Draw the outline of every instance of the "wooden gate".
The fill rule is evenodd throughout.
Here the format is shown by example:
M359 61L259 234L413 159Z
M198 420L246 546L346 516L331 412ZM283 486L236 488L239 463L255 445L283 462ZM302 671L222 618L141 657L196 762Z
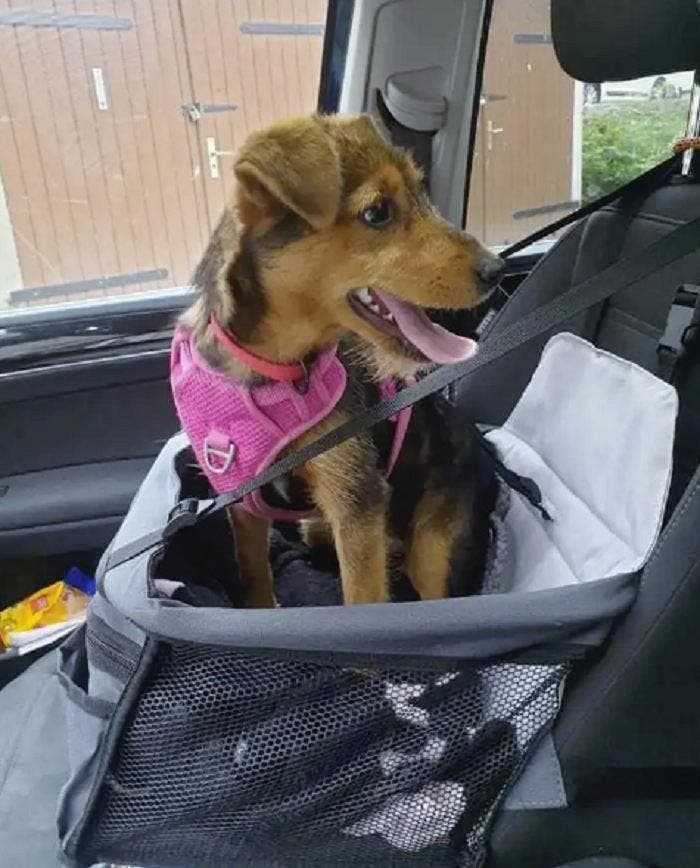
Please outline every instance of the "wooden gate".
M188 70L192 99L185 111L199 149L200 177L210 228L215 223L233 187L231 158L248 133L289 115L308 113L316 109L327 0L312 0L303 4L289 0L273 4L261 2L234 3L217 0L179 0L188 61Z
M326 0L236 3L231 0L53 0L22 0L22 4L1 0L0 15L0 306L53 303L186 284L232 185L231 157L249 131L285 115L312 111L316 104Z
M491 246L508 245L578 206L578 183L573 163L577 148L575 122L581 124L575 112L575 83L559 67L551 42L549 13L551 0L495 0L484 72L481 111L477 128L467 224L467 228Z

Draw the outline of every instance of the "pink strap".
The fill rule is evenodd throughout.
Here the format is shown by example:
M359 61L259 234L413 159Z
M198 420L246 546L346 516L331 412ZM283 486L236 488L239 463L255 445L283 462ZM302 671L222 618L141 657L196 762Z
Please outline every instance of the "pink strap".
M406 433L412 417L413 405L408 405L389 419L395 424L394 435L386 468L384 474L386 478L390 476L401 453ZM391 378L386 378L379 383L380 396L383 400L393 396L397 392L396 381ZM416 381L415 377L408 377L404 381L405 385L413 385Z
M247 366L257 373L269 379L285 382L293 382L305 377L305 368L301 362L294 362L289 364L272 362L262 358L246 350L236 343L231 335L220 324L213 314L210 319L210 324L221 346L238 361Z

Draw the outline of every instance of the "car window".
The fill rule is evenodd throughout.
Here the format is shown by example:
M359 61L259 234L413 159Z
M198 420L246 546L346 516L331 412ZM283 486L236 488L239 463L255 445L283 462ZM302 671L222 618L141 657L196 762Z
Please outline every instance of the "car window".
M316 109L327 0L227 3L216 0L140 0L136 3L89 3L67 11L40 11L36 4L21 14L0 13L0 311L136 293L186 285L233 185L232 156L249 131L288 115Z
M598 84L574 82L560 67L553 48L550 30L550 0L494 0L491 25L486 51L482 92L468 200L467 229L495 248L507 246L628 181L670 155L674 140L684 134L694 73L689 72L643 78L633 81Z

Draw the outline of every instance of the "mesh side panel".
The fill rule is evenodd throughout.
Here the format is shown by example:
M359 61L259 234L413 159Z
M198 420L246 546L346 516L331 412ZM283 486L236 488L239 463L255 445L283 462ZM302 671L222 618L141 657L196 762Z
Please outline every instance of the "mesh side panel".
M496 664L444 672L385 669L356 669L247 656L212 647L162 645L154 671L119 740L82 848L85 858L145 865L297 866L306 865L471 865L479 857L494 809L535 738L555 716L566 665Z

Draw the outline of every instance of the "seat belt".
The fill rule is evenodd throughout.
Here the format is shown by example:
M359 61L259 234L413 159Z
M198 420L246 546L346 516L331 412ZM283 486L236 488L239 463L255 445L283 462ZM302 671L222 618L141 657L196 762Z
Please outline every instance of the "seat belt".
M682 169L682 153L674 151L674 155L624 184L536 231L501 251L499 256L506 261L515 254L537 242L570 225L578 222L610 204L619 203L623 211L629 214L637 201L641 201L652 191L666 184L670 178ZM502 299L500 304L495 305L485 312L475 331L477 337L481 337L504 305ZM503 290L501 290L507 301L511 297ZM610 258L613 262L619 258L619 249L616 256Z
M458 379L475 374L479 369L532 340L549 333L592 306L600 303L622 289L656 272L700 248L700 218L696 218L632 256L620 260L528 314L520 320L485 339L476 356L465 362L436 369L417 382L383 401L371 407L302 448L287 455L232 491L208 501L185 499L172 510L168 522L162 529L147 534L109 554L106 563L107 569L118 566L159 545L183 528L192 526L219 511L241 501L247 494L287 474L323 453L394 415L399 411L434 393L439 392Z
M564 228L619 200L643 194L663 185L675 173L680 169L682 161L682 154L674 154L673 156L655 166L621 186L538 230L517 242L511 245L500 253L501 257L506 260L511 256L518 252Z

